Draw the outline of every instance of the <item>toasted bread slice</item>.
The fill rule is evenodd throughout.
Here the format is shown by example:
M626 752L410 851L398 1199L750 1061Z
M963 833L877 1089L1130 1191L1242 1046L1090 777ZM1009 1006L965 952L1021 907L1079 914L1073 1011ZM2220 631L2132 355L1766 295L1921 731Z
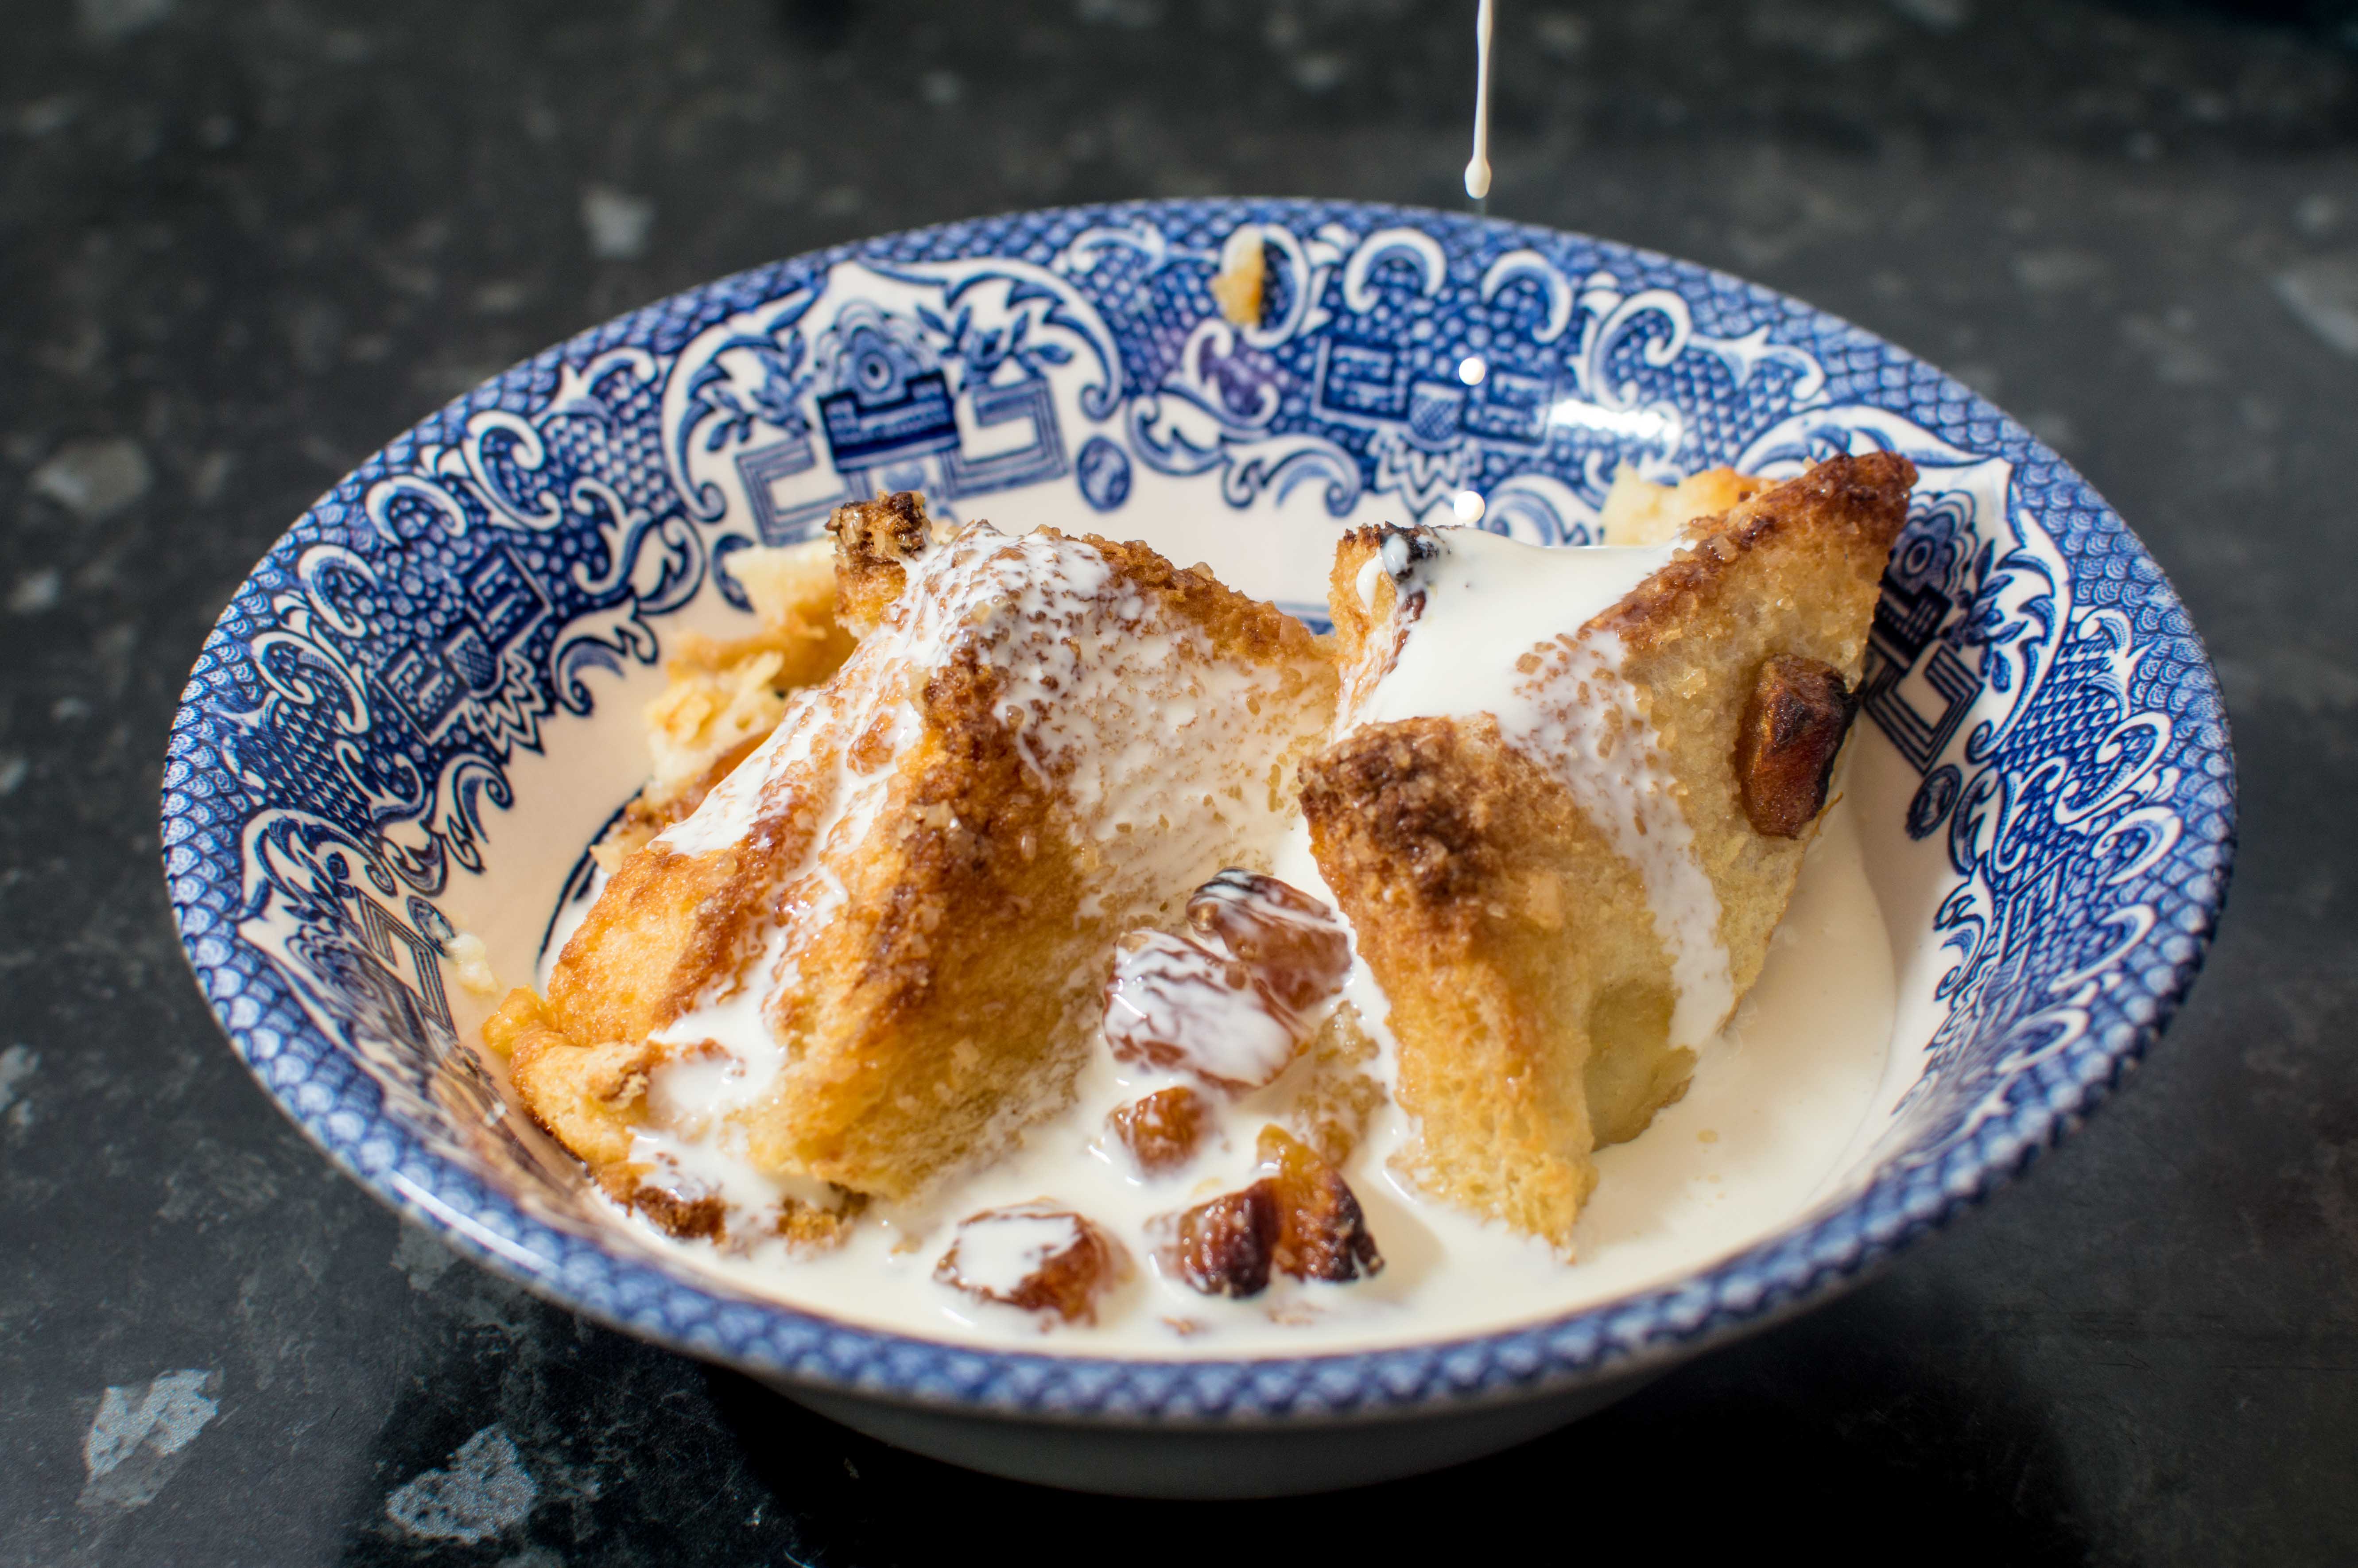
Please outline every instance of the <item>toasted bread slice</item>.
M1688 542L1608 607L1509 658L1498 708L1386 715L1382 696L1412 638L1454 636L1432 620L1412 562L1451 546L1426 531L1358 530L1339 547L1331 594L1347 697L1340 739L1304 765L1303 802L1315 854L1389 999L1400 1052L1399 1098L1421 1127L1406 1163L1427 1188L1564 1248L1594 1180L1593 1149L1635 1136L1686 1088L1694 1044L1716 1028L1759 972L1770 935L1791 893L1840 735L1786 733L1829 721L1825 704L1783 700L1794 669L1825 667L1844 689L1855 685L1881 571L1902 524L1914 471L1903 458L1837 458L1686 530ZM1799 832L1761 833L1747 812L1748 795L1769 823ZM1815 779L1795 779L1794 756L1819 761ZM1817 795L1797 814L1792 795L1813 784Z
M546 1027L516 1087L542 1123L591 1163L644 1128L727 1138L763 1173L901 1199L951 1165L1003 1146L1022 1123L1061 1104L1086 1044L1112 937L1130 926L1172 923L1189 892L1224 866L1264 861L1292 811L1295 767L1331 726L1336 677L1323 652L1298 622L1138 546L1044 531L1011 539L980 523L937 539L914 495L843 509L836 522L839 621L865 633L835 677L795 700L772 735L677 824L625 860L559 958L547 990ZM727 1058L735 1087L699 1098L676 1086Z

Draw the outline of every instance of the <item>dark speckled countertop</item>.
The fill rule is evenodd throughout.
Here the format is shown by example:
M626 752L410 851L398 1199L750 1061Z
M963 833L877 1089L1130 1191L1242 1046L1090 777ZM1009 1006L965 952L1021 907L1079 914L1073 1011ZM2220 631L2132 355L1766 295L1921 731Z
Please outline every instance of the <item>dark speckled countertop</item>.
M721 1373L575 1321L411 1234L304 1144L226 1050L181 963L158 879L155 804L168 716L204 630L265 543L348 466L449 395L575 329L719 273L861 233L1012 207L1138 195L1291 191L1454 205L1470 97L1472 0L17 0L0 62L0 1563L934 1563L998 1542L1076 1560L1494 1561L1516 1512L1541 1509L1554 1555L1803 1542L1828 1559L2294 1564L2358 1559L2358 841L2349 828L2358 753L2358 9L2334 0L2239 7L2060 0L1503 0L1494 211L1632 241L1740 271L1857 320L1951 369L2025 418L2114 500L2172 575L2219 661L2241 761L2244 840L2230 918L2190 1007L2118 1100L2020 1184L1838 1303L1688 1367L1609 1412L1509 1455L1363 1496L1272 1505L1141 1505L1033 1493L881 1449Z

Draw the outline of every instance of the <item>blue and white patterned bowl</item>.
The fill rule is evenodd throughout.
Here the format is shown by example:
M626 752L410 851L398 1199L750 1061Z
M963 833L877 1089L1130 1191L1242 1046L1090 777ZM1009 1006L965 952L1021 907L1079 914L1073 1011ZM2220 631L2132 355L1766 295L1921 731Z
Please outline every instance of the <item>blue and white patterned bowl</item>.
M2098 1104L2152 1042L2192 979L2223 903L2235 832L2232 758L2215 680L2178 598L2115 513L2058 457L1965 387L1862 330L1760 287L1666 257L1569 234L1430 212L1330 202L1204 200L1024 213L870 240L725 278L603 325L509 371L390 443L301 517L252 572L203 647L176 719L163 788L165 870L189 960L236 1050L280 1106L352 1176L471 1257L623 1331L743 1368L880 1436L999 1471L1110 1489L1196 1494L1308 1489L1446 1464L1557 1423L1710 1344L1822 1299L2006 1179ZM730 552L809 535L837 501L883 487L924 488L944 512L1141 537L1314 619L1335 535L1347 523L1430 514L1467 488L1488 498L1487 524L1541 543L1585 543L1615 465L1791 472L1817 455L1877 447L1903 450L1923 474L1877 615L1851 791L1900 965L1902 1017L1892 1048L1920 1066L1864 1162L1783 1231L1662 1287L1465 1340L1326 1356L1141 1361L955 1348L747 1298L663 1260L594 1216L578 1170L513 1115L467 1043L485 1005L448 981L441 947L456 928L482 934L503 975L525 975L586 842L640 781L636 719L667 636L744 613ZM1231 328L1207 292L1223 250L1250 225L1269 265L1261 324Z

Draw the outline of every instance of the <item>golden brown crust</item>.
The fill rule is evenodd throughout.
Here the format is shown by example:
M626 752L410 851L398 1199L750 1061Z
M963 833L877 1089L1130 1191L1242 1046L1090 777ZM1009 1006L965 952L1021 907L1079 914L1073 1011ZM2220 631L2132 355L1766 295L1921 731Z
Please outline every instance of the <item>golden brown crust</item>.
M888 1196L904 1196L984 1137L990 1119L1076 1053L1098 988L1094 966L1121 915L1086 910L1088 871L1076 856L1062 805L1028 766L999 714L998 679L968 648L925 682L923 739L902 764L872 844L846 878L846 906L803 965L828 980L771 1018L780 1037L800 1042L798 1065L752 1141L757 1159ZM1154 598L1206 635L1214 658L1292 667L1294 700L1310 711L1331 711L1331 679L1313 641L1299 622L1194 570L1175 568L1146 546L1087 537L1130 590Z
M1317 842L1322 825L1351 827L1353 838L1336 840L1336 863L1355 888L1377 887L1381 901L1447 925L1454 940L1466 940L1481 913L1474 895L1498 885L1504 852L1493 837L1506 809L1520 797L1556 794L1536 764L1500 743L1495 720L1424 718L1362 728L1311 761L1303 770L1303 802Z
M691 858L656 843L630 855L568 942L551 973L546 1002L558 1028L576 1040L640 1040L687 1011L715 981L741 971L757 944L768 891L803 860L817 827L817 805L806 791L788 791L784 799L770 804L745 842Z
M841 1245L849 1237L860 1215L864 1211L868 1201L864 1195L839 1191L832 1207L824 1207L790 1197L782 1206L775 1222L775 1233L796 1250L822 1250Z
M1305 697L1314 696L1317 687L1331 690L1333 679L1314 637L1299 621L1271 604L1240 593L1219 581L1206 567L1177 568L1141 541L1116 542L1093 534L1077 536L1097 549L1135 591L1163 600L1208 636L1217 656L1261 662L1279 660L1301 663ZM1066 537L1054 529L1042 529L1049 537Z
M643 1183L635 1185L624 1201L669 1235L681 1239L719 1239L726 1232L726 1206L716 1196L708 1195L687 1198Z

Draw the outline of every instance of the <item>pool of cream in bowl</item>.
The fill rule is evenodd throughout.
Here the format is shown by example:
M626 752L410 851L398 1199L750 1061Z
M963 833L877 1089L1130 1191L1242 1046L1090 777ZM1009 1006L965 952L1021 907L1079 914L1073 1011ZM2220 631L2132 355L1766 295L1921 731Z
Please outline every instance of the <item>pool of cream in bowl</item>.
M1838 803L1806 858L1799 887L1759 980L1728 1023L1700 1049L1692 1088L1639 1139L1598 1152L1599 1182L1575 1232L1576 1260L1567 1264L1543 1243L1418 1193L1387 1163L1411 1131L1404 1113L1389 1104L1344 1169L1387 1261L1380 1274L1343 1284L1276 1280L1265 1294L1244 1300L1206 1297L1153 1268L1137 1243L1152 1219L1251 1180L1253 1130L1278 1112L1273 1090L1228 1108L1226 1135L1180 1180L1141 1179L1102 1138L1106 1111L1172 1080L1093 1054L1067 1111L1026 1131L1021 1150L905 1210L871 1211L839 1250L795 1255L775 1241L742 1254L664 1236L643 1219L609 1212L679 1266L812 1312L922 1337L1104 1356L1246 1355L1371 1348L1492 1331L1663 1283L1781 1229L1831 1189L1886 1094L1895 986L1887 940L1847 806ZM1045 1197L1085 1215L1126 1241L1138 1266L1091 1325L1044 1326L1034 1314L979 1302L933 1279L932 1269L963 1215ZM1382 1007L1362 969L1350 994L1374 1020ZM1280 866L1285 879L1324 893L1313 866Z

